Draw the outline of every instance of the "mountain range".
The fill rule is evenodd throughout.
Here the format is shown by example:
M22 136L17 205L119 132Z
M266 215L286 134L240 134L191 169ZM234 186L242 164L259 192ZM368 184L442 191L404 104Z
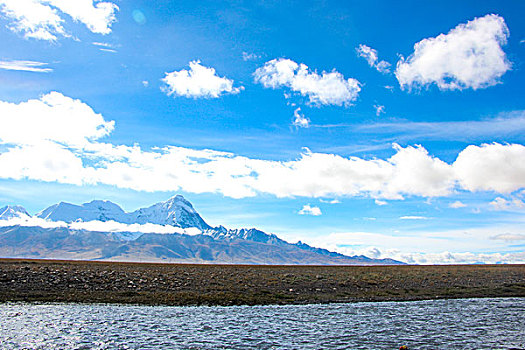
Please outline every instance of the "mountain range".
M0 209L0 257L23 258L166 262L189 263L277 264L346 265L402 264L391 259L374 259L363 256L349 256L310 246L301 242L295 243L286 242L274 234L269 234L254 228L246 229L228 229L222 226L212 227L206 223L189 201L179 194L167 200L132 212L126 212L118 205L109 201L96 200L80 205L61 202L44 209L33 217L21 206L7 206ZM83 223L98 223L97 229L87 229ZM100 227L110 227L116 223L120 225L119 229L100 229ZM149 225L147 230L142 230L140 225ZM13 221L13 219L27 220L27 222ZM100 223L112 224L105 226ZM40 225L35 219L39 219Z

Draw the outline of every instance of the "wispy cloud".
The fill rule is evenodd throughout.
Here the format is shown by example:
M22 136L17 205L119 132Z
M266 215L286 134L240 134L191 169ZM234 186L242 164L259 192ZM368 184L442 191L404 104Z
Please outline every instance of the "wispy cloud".
M490 239L497 240L510 241L514 241L525 240L525 234L518 234L506 233L502 233L504 234L500 234L493 236L491 236Z
M430 218L423 216L402 216L398 219L405 220L427 220Z
M376 112L376 116L380 116L380 115L385 113L385 106L377 104L376 104L373 106Z
M45 67L49 64L47 63L35 61L21 60L14 60L10 61L0 61L0 69L8 70L23 71L31 72L48 73L53 71L53 68Z
M378 71L382 73L389 73L391 64L383 60L379 61L377 50L374 49L364 44L360 44L356 49L358 56L365 58L369 65L369 66L374 68Z
M514 111L516 112L504 113L497 117L488 119L465 121L435 122L413 122L409 121L387 122L351 125L312 125L312 127L345 128L351 127L362 133L369 133L391 135L391 140L412 140L429 139L471 141L483 139L496 136L501 137L511 135L523 134L525 131L525 111Z
M336 199L328 200L320 199L321 204L322 203L333 204L340 204L341 202L340 200Z
M262 56L252 53L243 52L242 55L244 61L253 61L258 59Z
M104 42L92 42L93 45L106 48L114 48L114 46L112 44Z
M103 42L93 42L92 44L95 46L99 47L99 50L102 51L114 53L118 52L117 51L115 48L115 46L109 43Z

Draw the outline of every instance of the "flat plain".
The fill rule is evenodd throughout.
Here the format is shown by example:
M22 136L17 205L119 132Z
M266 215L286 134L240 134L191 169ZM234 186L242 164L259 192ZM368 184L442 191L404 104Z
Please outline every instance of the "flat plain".
M414 265L392 266L317 266L223 265L140 263L14 259L0 259L0 302L68 302L91 303L118 303L152 305L246 305L332 303L370 301L398 301L455 298L503 297L525 297L525 265L446 265L418 266Z

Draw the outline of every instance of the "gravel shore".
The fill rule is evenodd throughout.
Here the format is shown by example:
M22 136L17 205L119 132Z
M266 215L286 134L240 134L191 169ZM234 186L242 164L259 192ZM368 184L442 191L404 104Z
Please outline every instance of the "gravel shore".
M496 297L525 297L525 265L382 266L283 266L239 265L200 265L40 260L10 259L0 259L0 302L15 301L102 303L131 303L149 305L243 305L288 304L371 301L394 301L448 298Z

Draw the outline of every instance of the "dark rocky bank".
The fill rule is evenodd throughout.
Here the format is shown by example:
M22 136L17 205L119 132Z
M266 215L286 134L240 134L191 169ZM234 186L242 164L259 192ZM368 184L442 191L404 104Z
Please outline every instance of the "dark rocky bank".
M244 305L330 303L368 301L396 301L447 298L495 297L525 297L525 265L469 265L435 266L279 266L253 265L203 265L70 261L12 259L0 259L0 301L107 303L131 303L149 305Z

